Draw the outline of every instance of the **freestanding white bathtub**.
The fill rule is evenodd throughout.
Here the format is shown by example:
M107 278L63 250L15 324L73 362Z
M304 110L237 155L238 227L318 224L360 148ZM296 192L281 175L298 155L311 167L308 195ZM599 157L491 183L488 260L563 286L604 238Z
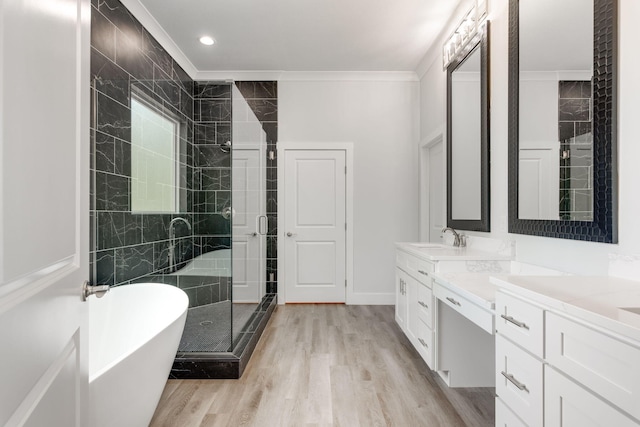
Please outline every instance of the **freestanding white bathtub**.
M153 283L144 283L114 287L101 300L94 297L89 298L89 398L91 427L145 427L149 425L171 369L183 330L188 306L188 298L185 292L175 286Z

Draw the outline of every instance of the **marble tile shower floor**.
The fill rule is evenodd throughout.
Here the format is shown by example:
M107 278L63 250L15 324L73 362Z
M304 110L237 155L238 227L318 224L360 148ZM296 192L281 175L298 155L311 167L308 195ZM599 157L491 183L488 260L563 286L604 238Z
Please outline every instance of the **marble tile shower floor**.
M180 352L226 352L231 351L232 335L232 318L233 320L233 334L234 340L257 308L257 304L232 304L229 300L202 306L189 308L184 330L178 350Z

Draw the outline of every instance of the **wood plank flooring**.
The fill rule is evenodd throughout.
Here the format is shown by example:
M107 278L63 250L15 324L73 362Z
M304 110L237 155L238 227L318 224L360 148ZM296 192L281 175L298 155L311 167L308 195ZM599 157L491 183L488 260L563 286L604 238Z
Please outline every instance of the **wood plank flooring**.
M278 305L263 335L242 378L238 380L169 380L151 423L151 427L232 426L279 427L344 426L350 427L391 426L409 427L422 426L493 426L493 389L447 389L421 359L394 321L394 307L388 306L312 305Z

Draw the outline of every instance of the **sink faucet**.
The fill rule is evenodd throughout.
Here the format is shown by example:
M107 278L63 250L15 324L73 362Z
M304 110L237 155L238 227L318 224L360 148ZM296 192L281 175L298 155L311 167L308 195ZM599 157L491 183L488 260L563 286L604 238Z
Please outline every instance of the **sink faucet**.
M168 259L169 267L170 271L174 271L175 267L175 248L176 244L175 229L175 224L181 221L185 223L189 231L191 231L191 226L189 222L184 218L180 217L175 217L177 218L172 219L169 225L169 248Z
M456 247L465 247L466 245L465 237L464 235L460 235L456 230L450 227L446 227L442 229L442 233L446 233L446 231L450 231L453 233L454 237L454 241L453 246Z

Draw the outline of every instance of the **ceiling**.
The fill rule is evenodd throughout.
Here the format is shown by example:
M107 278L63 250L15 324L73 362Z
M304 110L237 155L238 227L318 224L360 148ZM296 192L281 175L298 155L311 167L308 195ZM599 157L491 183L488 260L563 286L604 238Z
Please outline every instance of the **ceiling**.
M415 71L420 61L448 22L452 14L462 0L179 0L135 0L145 8L198 72L218 71ZM204 46L197 40L203 35L209 35L217 41L214 46Z

